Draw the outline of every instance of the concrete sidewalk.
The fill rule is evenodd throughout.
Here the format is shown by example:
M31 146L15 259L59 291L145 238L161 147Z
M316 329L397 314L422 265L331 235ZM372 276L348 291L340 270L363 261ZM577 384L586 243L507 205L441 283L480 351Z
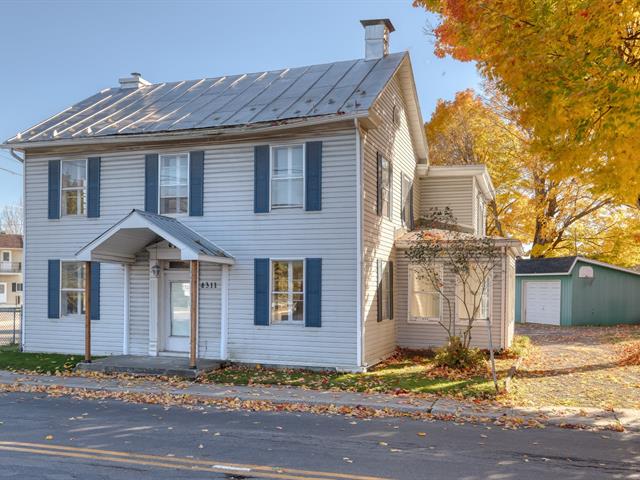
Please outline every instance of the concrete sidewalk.
M82 376L59 376L24 374L0 370L0 385L23 385L29 387L58 387L91 391L149 394L189 395L211 400L236 399L243 401L257 400L279 404L329 405L351 407L365 407L370 409L420 414L430 414L435 417L486 422L502 421L506 424L519 426L543 424L579 428L615 429L622 426L625 430L640 433L640 410L627 410L608 411L592 408L557 407L533 408L512 408L491 404L478 404L437 397L418 397L407 395L373 394L350 392L312 390L293 387L263 386L233 386L182 382L173 385L159 380L86 377Z

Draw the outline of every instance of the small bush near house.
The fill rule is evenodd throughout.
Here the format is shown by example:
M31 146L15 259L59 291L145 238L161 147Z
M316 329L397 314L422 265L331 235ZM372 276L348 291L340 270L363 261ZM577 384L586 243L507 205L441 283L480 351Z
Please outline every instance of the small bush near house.
M434 365L437 367L445 367L453 369L466 370L477 370L486 366L486 361L484 353L478 349L470 348L466 347L459 337L451 337L447 346L441 348L437 352L434 358Z

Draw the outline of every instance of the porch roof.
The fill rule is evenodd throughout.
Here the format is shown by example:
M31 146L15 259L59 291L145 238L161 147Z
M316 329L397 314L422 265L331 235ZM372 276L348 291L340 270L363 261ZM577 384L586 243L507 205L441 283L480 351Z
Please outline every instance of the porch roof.
M216 263L231 264L235 262L233 257L198 233L175 218L164 216L135 209L95 239L76 252L76 259L83 261L97 261L111 263L134 263L136 254L161 239L168 242L179 250L181 260L196 260Z

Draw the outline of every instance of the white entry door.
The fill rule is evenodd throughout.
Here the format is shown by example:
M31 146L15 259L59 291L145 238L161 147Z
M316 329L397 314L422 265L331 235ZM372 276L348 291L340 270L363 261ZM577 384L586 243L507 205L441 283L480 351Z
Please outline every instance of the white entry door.
M524 282L525 298L525 321L528 323L537 323L555 325L560 325L561 299L561 281L553 280L555 281L528 281Z
M172 352L188 352L190 340L190 312L191 304L189 272L181 272L167 272L165 275L164 285L165 317L165 351Z
M7 284L5 283L0 283L0 304L8 302L7 301Z

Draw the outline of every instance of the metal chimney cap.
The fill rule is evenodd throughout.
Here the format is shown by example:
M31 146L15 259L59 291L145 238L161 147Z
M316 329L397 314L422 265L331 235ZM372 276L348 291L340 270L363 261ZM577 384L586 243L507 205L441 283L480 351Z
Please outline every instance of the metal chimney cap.
M395 28L389 18L384 18L380 19L370 19L360 20L361 25L364 27L375 25L384 25L387 29L390 32L394 32Z

